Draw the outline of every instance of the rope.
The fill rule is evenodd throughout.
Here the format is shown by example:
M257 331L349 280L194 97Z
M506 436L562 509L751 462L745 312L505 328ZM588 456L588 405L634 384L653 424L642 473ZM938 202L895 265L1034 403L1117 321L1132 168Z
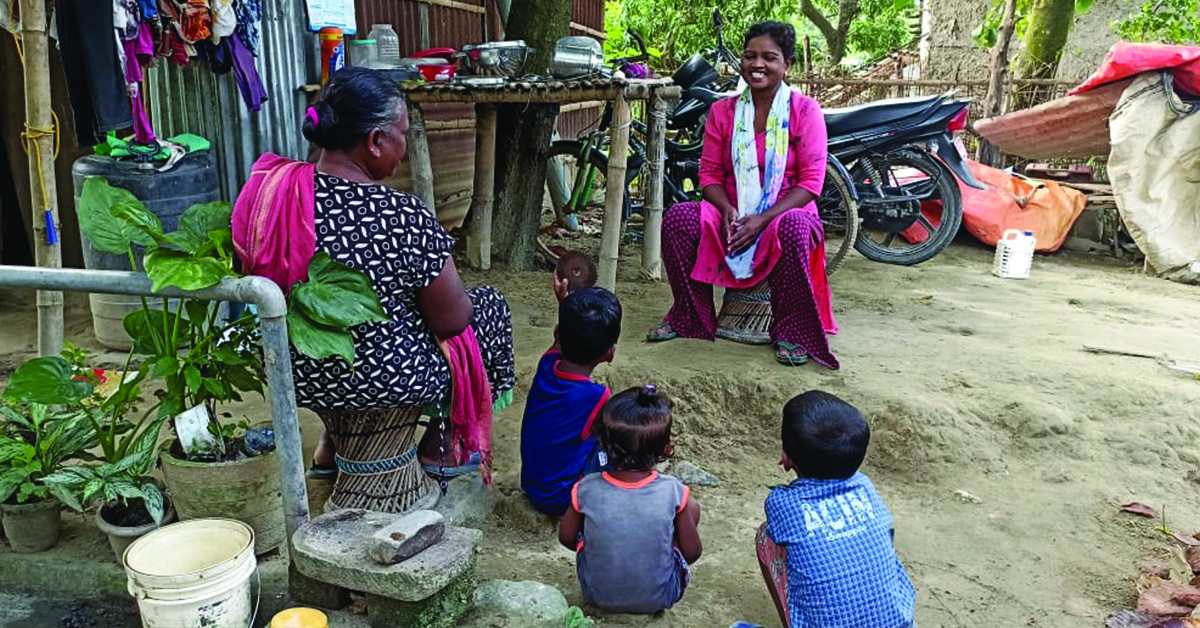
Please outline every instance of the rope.
M51 245L58 244L58 238L54 223L53 213L51 208L44 170L40 142L43 138L54 137L53 159L57 159L60 147L58 130L59 124L56 113L51 110L53 122L51 128L42 128L32 126L26 122L25 129L21 134L22 149L34 162L37 173L37 182L43 207L47 233L47 243Z

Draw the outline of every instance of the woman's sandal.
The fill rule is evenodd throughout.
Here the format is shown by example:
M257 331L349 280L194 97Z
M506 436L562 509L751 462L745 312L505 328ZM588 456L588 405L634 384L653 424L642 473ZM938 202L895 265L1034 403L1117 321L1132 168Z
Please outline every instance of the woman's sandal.
M809 358L801 346L781 341L777 343L776 347L775 358L778 363L788 366L797 366L802 365L808 362Z
M646 340L649 342L661 342L671 340L679 337L677 333L672 329L669 323L663 322L650 330L647 335Z

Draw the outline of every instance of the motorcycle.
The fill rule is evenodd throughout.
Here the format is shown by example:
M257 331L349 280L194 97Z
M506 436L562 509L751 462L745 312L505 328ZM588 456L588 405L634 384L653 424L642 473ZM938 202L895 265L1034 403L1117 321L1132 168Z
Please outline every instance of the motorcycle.
M927 261L947 247L956 235L962 220L962 200L958 181L979 189L985 188L970 172L954 140L954 132L965 129L970 101L955 99L948 94L934 97L885 100L854 107L825 110L833 172L826 174L848 182L856 203L860 224L854 247L867 258L889 264L912 265Z

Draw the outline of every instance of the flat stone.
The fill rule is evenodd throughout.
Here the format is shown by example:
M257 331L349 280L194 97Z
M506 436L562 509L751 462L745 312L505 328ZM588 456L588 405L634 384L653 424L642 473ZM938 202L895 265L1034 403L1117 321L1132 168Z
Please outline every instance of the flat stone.
M444 518L440 513L429 510L420 510L408 514L391 524L376 532L372 540L371 555L378 563L386 565L398 563L410 558L442 540L446 526Z
M449 525L464 526L477 526L490 518L496 505L498 497L496 488L485 486L479 472L473 472L448 480L447 495L442 496L433 509L442 514Z
M457 628L460 624L459 620L467 610L476 583L475 572L475 560L473 555L464 571L433 595L419 601L411 602L398 600L367 593L366 600L369 625L373 628Z
M534 581L522 581L489 580L479 583L471 599L471 614L494 619L505 618L512 626L530 626L543 624L561 626L569 606L565 597L556 587Z
M699 486L706 487L719 485L719 479L715 476L696 465L687 461L679 461L672 464L670 468L670 474L675 477L688 486Z
M313 579L346 588L407 602L415 602L428 598L441 590L472 567L483 534L479 530L447 526L442 540L408 560L394 565L380 565L370 555L371 541L375 533L396 521L399 515L348 509L330 513L314 519L299 529L294 536L294 562L300 573Z

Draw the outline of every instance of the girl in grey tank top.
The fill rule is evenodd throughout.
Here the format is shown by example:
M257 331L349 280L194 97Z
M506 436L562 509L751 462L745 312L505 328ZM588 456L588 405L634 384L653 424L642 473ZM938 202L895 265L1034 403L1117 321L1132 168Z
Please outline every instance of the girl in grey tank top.
M657 473L653 467L671 454L671 401L652 386L630 388L613 396L602 410L598 433L611 470L583 477L572 489L572 504L559 525L559 542L577 552L577 571L583 594L591 604L608 611L630 613L652 613L667 609L679 601L690 580L689 564L700 558L702 547L698 532L700 506L690 495L690 489L674 477Z

